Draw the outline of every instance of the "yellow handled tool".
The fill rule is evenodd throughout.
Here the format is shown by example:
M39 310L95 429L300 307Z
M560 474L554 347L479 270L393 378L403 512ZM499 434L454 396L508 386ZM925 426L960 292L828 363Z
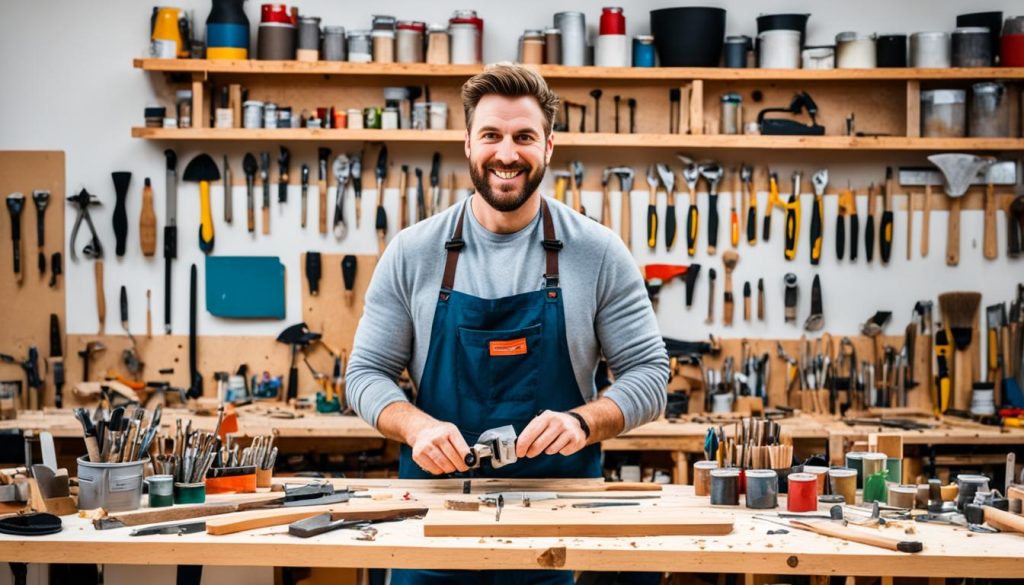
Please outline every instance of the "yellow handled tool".
M206 255L212 252L214 244L214 232L210 196L210 182L220 180L221 176L214 160L207 154L203 153L196 156L190 161L184 172L183 177L184 181L199 182L200 196L200 216L199 247Z

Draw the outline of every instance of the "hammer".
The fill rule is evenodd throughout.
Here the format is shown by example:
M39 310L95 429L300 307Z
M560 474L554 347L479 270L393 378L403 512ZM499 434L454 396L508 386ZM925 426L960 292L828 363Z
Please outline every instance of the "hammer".
M77 352L78 356L83 359L83 382L89 381L89 370L92 357L96 354L105 351L105 345L99 341L91 341L86 344L86 349Z
M623 241L627 248L631 250L631 194L634 182L634 172L631 167L623 166L616 166L609 169L619 180L620 188L622 199L620 213L620 234Z

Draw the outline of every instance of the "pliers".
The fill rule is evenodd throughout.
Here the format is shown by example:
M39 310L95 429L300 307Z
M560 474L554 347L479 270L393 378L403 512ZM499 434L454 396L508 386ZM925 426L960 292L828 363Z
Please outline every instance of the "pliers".
M102 246L88 210L91 205L100 205L99 199L83 188L80 192L67 198L69 202L77 207L78 213L71 234L69 249L72 260L77 260L75 241L83 218L87 223L91 233L91 241L83 248L82 252L86 257L94 259L102 258L103 254Z

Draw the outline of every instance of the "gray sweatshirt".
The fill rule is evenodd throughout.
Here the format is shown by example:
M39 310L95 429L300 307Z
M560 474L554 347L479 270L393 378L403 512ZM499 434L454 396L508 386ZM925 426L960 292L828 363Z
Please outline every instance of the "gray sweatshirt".
M560 286L563 292L567 342L579 391L588 403L598 397L594 377L601 354L606 358L615 381L604 394L623 411L626 431L660 417L665 407L669 360L641 275L633 258L616 233L553 199L548 199L557 238L565 244L559 255ZM375 427L380 412L389 404L407 399L395 382L406 367L417 387L423 374L446 255L443 243L449 239L466 201L400 232L390 243L376 267L366 295L364 313L359 322L346 375L347 399L358 415ZM465 242L456 271L454 290L490 300L543 288L544 258L540 214L522 230L511 234L495 234L477 222L470 207L466 214L463 237Z

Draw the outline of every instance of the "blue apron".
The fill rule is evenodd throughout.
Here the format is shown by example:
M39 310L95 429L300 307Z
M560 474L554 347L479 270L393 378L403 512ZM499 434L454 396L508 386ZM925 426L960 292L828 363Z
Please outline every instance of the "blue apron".
M435 418L457 425L469 446L486 430L511 424L519 434L540 410L566 411L585 404L575 377L567 343L562 293L558 283L558 252L563 244L555 238L554 226L546 202L542 196L543 246L546 257L545 285L542 289L499 299L483 299L453 290L458 257L466 242L462 238L463 222L469 202L464 205L451 240L446 243L447 261L435 313L427 358L414 404ZM570 456L542 454L495 470L487 459L480 468L470 472L476 477L571 478L601 477L600 445L593 444ZM572 583L572 571L469 571L393 570L391 584L454 583ZM434 478L412 460L410 446L401 446L399 477L406 479Z

